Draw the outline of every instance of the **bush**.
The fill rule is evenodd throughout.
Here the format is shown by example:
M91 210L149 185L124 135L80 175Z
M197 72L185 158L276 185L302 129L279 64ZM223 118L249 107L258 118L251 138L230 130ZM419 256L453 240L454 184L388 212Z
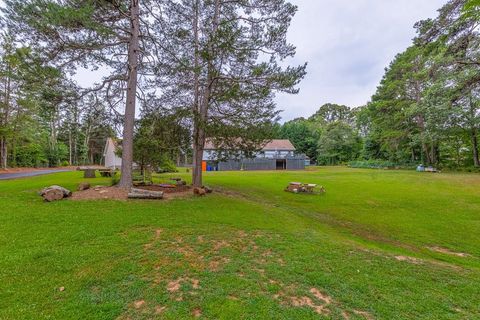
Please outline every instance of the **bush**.
M65 161L67 161L69 155L69 151L67 146L66 145L62 143L58 143L53 149L48 149L47 148L46 153L49 163L50 166L55 166L60 165Z
M448 172L458 172L475 173L480 173L480 168L478 167L471 166L463 167L450 166L443 169Z
M177 168L175 164L171 159L165 158L164 158L160 166L160 172L169 173L171 173L178 172Z
M62 161L60 165L63 167L66 167L70 165L69 161L65 160L63 161Z
M384 160L365 160L363 161L352 161L348 163L348 166L352 168L357 168L378 169L414 169L418 166L416 164L406 163L402 164Z
M48 160L43 148L40 144L32 143L27 145L21 146L17 149L16 157L15 161L17 166L24 167L43 167L48 165Z
M117 185L120 181L120 175L114 174L111 178L111 186L113 186Z

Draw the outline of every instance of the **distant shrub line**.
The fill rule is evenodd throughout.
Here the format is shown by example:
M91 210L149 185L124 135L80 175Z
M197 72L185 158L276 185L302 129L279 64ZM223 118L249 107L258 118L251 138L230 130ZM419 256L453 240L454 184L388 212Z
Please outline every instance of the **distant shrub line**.
M403 164L395 163L390 161L380 160L359 160L355 161L351 161L348 163L348 167L355 168L379 169L405 169L412 170L416 169L416 168L418 164L405 163Z

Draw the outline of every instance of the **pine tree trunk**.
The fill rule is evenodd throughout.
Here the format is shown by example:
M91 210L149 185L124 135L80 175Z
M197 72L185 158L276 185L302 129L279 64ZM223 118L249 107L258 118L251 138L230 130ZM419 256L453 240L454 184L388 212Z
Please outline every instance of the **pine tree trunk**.
M203 155L206 136L205 126L206 126L208 118L208 110L210 102L212 89L213 89L215 68L213 64L212 60L208 60L208 66L206 84L203 93L202 99L200 99L200 95L198 71L196 71L195 78L195 85L194 118L194 131L193 166L192 181L194 187L203 187L202 167ZM199 51L198 16L198 0L197 0L195 4L194 30L195 40L195 69L198 70L199 64ZM212 22L212 30L211 34L215 35L218 29L219 24L220 6L221 4L219 0L215 0L215 11L214 18ZM213 57L213 47L211 43L209 46L210 56Z
M479 147L478 146L478 133L476 128L472 128L471 133L472 146L473 152L473 156L474 166L476 167L480 167Z
M10 114L10 102L11 84L11 80L9 76L6 78L4 97L4 113L2 116L1 122L2 126L7 127L8 125ZM7 140L7 136L3 135L0 141L0 167L4 169L8 168L8 157ZM7 67L7 73L11 72L10 66Z
M72 151L73 147L72 149L72 136L71 127L69 127L69 131L68 135L69 139L69 165L72 165L73 154Z
M473 158L474 166L476 167L480 167L479 149L478 146L478 130L475 124L476 112L475 103L474 105L473 99L471 94L470 93L469 102L470 109L469 111L471 128L470 133L471 137L473 154Z
M199 103L200 99L199 78L199 41L198 20L199 10L198 5L198 0L195 0L195 11L193 23L194 36L195 40L194 67L195 65L194 84L194 100L193 109L194 121L193 144L193 157L192 162L193 166L192 175L192 183L194 187L202 187L202 166L204 142L202 143L200 138L201 134L200 129L200 107Z
M201 187L203 184L202 169L203 153L203 149L200 142L197 142L195 145L194 149L193 160L193 174L192 183L194 187ZM196 140L200 141L200 139Z
M140 12L139 5L139 0L131 0L130 4L131 34L128 53L128 66L129 70L128 75L127 93L124 123L122 149L122 154L121 179L119 183L119 188L130 189L132 185L133 146L134 125L135 117L138 68L140 27L139 16Z
M5 137L1 137L0 140L0 167L3 169L7 169L7 165L8 165L7 161L8 157L7 148L7 142Z

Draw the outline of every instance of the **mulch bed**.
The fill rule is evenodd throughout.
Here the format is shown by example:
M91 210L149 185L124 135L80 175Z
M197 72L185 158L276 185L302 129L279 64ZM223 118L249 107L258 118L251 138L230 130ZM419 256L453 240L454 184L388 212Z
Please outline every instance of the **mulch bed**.
M70 199L75 200L97 200L101 199L120 200L128 200L128 191L115 187L109 187L103 186L101 187L94 187L90 189L82 191L75 191Z
M128 191L115 187L100 186L96 186L87 190L81 191L75 191L70 199L75 200L99 200L103 199L116 200L128 200ZM165 200L190 196L193 196L192 189L190 186L181 186L173 188L167 188L156 185L151 185L149 186L137 186L134 188L147 190L152 191L162 191L165 193L164 198Z

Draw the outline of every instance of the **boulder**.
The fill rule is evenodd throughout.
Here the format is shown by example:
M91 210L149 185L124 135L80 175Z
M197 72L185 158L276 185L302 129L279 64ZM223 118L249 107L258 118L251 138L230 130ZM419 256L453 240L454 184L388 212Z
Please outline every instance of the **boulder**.
M85 183L80 183L77 189L78 191L82 191L87 190L91 188L91 185L89 183L83 182Z

